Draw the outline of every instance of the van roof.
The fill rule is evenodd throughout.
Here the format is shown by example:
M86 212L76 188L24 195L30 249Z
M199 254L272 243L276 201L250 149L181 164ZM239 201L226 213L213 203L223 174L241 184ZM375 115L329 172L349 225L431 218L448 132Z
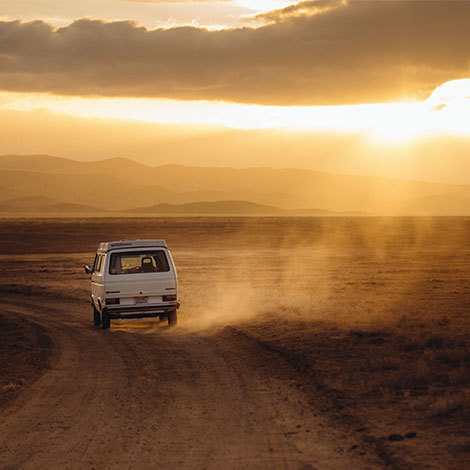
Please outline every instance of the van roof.
M97 252L108 252L114 250L132 248L141 248L152 247L167 248L166 240L119 240L121 241L105 242L101 243L98 248Z

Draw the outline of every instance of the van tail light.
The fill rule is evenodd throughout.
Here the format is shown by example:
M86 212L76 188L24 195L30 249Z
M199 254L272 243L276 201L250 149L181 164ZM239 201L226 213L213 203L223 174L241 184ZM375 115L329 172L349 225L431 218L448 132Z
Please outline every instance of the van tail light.
M177 297L176 295L163 295L162 299L164 302L175 301L176 301Z
M106 302L106 305L116 305L120 304L120 299L118 298L107 298L105 302Z

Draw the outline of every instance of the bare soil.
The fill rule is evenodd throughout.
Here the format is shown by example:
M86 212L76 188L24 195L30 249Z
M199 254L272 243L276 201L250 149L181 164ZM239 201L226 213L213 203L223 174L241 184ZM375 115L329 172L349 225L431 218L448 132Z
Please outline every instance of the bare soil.
M237 468L417 468L465 469L470 455L470 348L469 335L470 279L469 218L287 219L265 218L177 218L173 219L33 220L4 220L0 225L0 238L4 250L0 262L8 268L0 272L1 314L18 322L33 321L45 329L61 351L55 355L58 366L29 387L4 412L7 424L0 424L0 466L36 468L45 466L82 467ZM171 331L152 321L114 322L109 333L93 328L87 300L89 283L80 266L91 261L98 242L123 238L165 238L169 243L179 271L181 300L180 327ZM11 433L16 433L15 443L2 444ZM33 431L25 423L39 423ZM16 371L7 380L15 382Z
M307 398L296 386L302 379L286 362L267 350L228 329L196 334L182 328L171 330L157 322L121 322L106 332L93 327L83 306L51 299L12 297L7 303L1 302L0 306L8 315L32 318L47 329L60 345L60 353L53 363L52 369L22 394L19 400L2 413L0 425L0 468L186 468L190 469L221 468L376 468L381 464L372 447L366 456L352 456L348 450L356 444L354 438L343 431L330 428L328 420L309 406Z
M27 320L23 317L11 316L1 312L0 317L0 391L1 397L0 408L5 407L18 397L20 393L24 388L29 386L49 368L53 345L44 328L37 324Z

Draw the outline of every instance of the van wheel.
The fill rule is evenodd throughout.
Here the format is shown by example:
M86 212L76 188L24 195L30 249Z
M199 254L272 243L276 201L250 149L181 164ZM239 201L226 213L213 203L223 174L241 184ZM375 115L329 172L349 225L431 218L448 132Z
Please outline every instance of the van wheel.
M106 310L105 308L102 312L102 329L108 329L110 326L111 321L109 315Z
M99 326L101 323L101 316L99 311L93 306L93 314L94 324L95 326Z
M167 316L168 320L168 325L171 326L175 326L177 323L177 310L172 310L174 311L169 312Z

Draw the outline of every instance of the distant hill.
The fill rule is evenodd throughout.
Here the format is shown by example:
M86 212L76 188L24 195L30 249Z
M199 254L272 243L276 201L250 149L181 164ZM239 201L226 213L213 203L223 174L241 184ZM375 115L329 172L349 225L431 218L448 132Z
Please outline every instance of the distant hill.
M189 214L226 215L284 215L285 211L272 206L266 206L254 203L241 201L227 201L208 202L206 201L177 205L171 204L159 204L148 207L138 208L133 210L134 213L156 214Z
M322 215L326 216L337 215L346 215L329 211L325 211L317 209L291 210L285 210L272 206L268 206L249 202L241 201L228 200L226 201L219 201L213 202L203 201L179 205L171 204L159 204L147 207L137 208L127 212L145 214L161 214L170 215L174 214L195 215L261 215L265 216L269 215L274 216L314 216ZM364 215L362 212L348 215Z
M267 206L249 202L232 200L211 202L205 201L183 204L169 204L165 203L122 211L105 211L99 208L87 205L61 202L42 196L30 196L22 198L16 198L0 201L0 213L15 214L41 215L48 214L83 214L112 216L114 212L115 216L135 214L151 216L156 215L232 215L252 216L254 215L263 216L316 215L338 215L334 213L315 209L296 211L287 211L271 206Z
M145 171L146 166L125 158L113 158L104 160L85 162L47 155L19 155L12 154L0 156L0 168L4 169L56 173L90 174L104 172L106 175L111 170L122 175L128 174L133 171L140 172Z
M80 204L59 202L42 196L29 196L31 197L17 198L1 201L0 202L0 213L25 213L29 214L42 213L61 213L65 214L70 213L79 213L83 214L88 213L97 213L102 212L102 210L94 207Z
M17 155L0 156L0 203L8 199L41 196L56 201L61 201L108 210L129 211L138 208L153 212L160 213L163 204L179 206L204 202L218 204L231 214L235 209L247 212L261 208L248 205L234 207L227 205L227 201L242 203L251 203L261 206L264 214L271 214L275 211L286 211L290 214L308 215L324 213L396 215L470 215L470 185L454 185L402 180L378 177L330 174L311 170L291 169L255 168L243 169L170 165L151 167L122 158L90 162L82 162L44 155L21 156ZM187 206L184 210L192 212L194 208ZM205 206L205 210L212 210L210 206ZM184 209L174 207L175 212Z

